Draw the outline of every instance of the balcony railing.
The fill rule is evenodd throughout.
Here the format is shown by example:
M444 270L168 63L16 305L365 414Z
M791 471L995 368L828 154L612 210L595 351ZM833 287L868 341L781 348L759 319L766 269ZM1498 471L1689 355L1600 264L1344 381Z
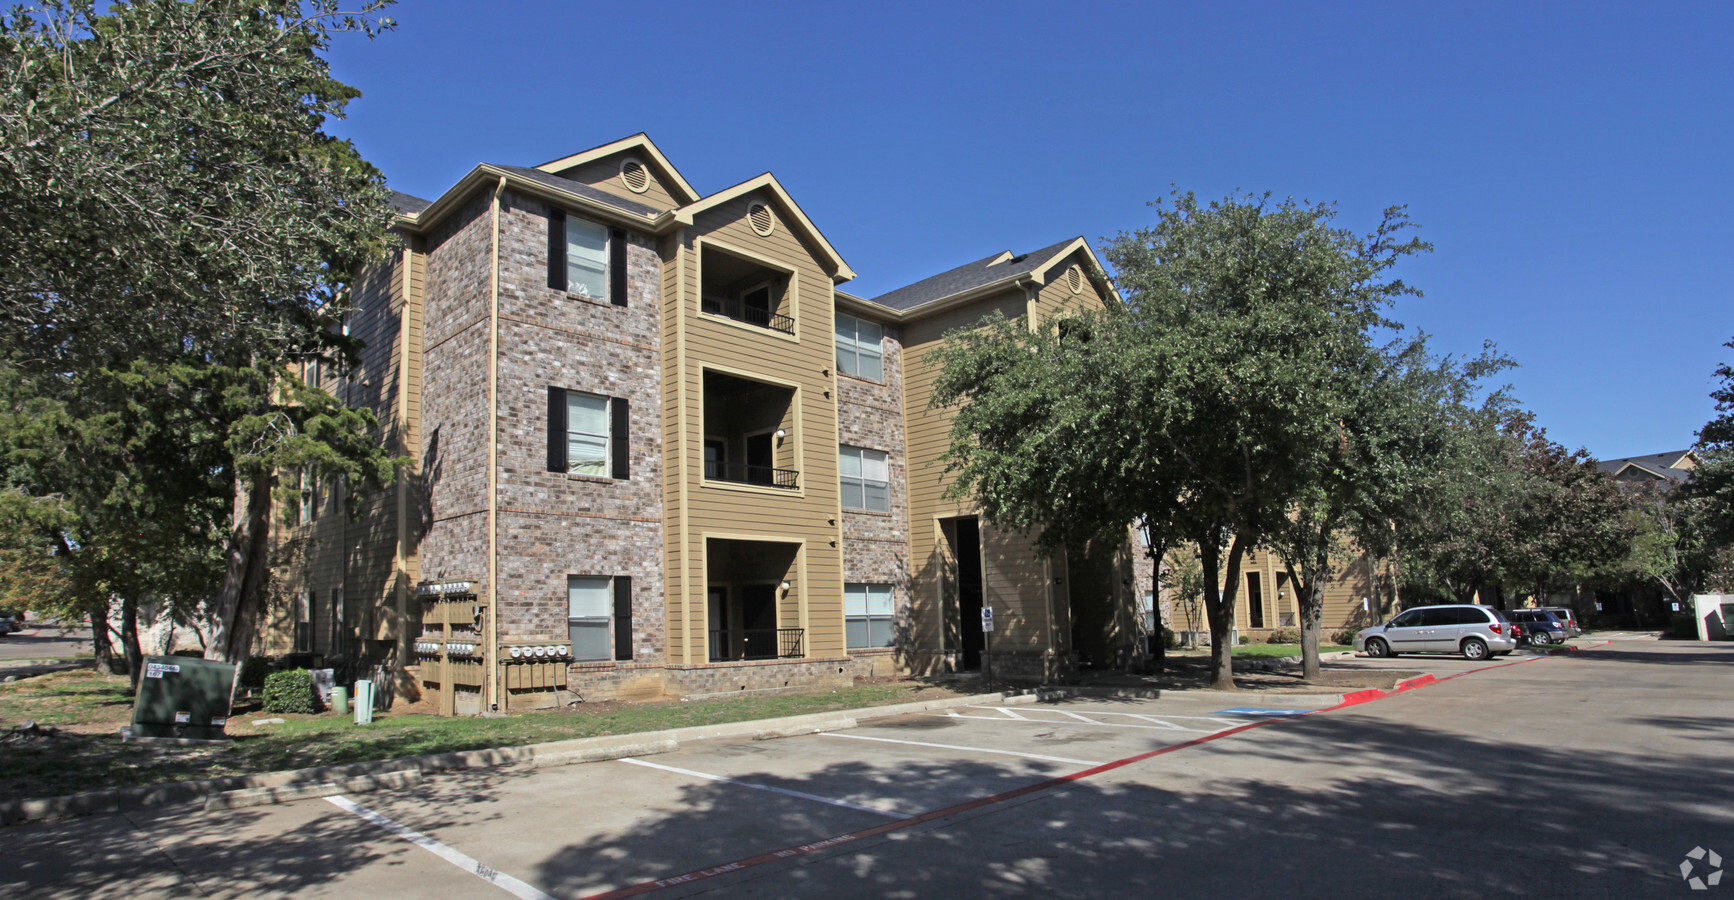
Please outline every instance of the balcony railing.
M790 317L759 308L747 306L742 301L713 297L704 297L700 306L703 312L724 317L733 320L792 335L794 331L794 320Z
M803 657L804 627L770 629L736 629L714 630L709 631L710 662Z
M793 489L798 488L798 470L741 464L722 464L707 461L705 465L705 478L711 480Z

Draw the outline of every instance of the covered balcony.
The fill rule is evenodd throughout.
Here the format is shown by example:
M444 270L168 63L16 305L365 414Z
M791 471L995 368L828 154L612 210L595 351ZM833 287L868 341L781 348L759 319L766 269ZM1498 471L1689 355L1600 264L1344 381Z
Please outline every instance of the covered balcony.
M794 335L794 320L788 313L788 296L790 274L706 245L701 256L701 312L784 334Z
M798 626L797 566L798 545L773 542L714 539L707 540L707 597L709 661L713 662L804 658L804 629Z
M795 390L711 371L704 372L704 477L707 481L737 483L792 490L799 487L799 475L796 469Z

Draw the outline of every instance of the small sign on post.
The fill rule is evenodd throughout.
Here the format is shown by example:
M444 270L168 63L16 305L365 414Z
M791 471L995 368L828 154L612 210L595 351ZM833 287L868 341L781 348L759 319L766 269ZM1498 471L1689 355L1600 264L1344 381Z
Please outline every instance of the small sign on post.
M993 608L984 606L981 611L982 632L986 633L990 633L994 631L994 627Z
M981 610L981 620L983 636L983 654L985 662L985 676L990 683L992 679L991 659L992 661L990 634L994 631L993 610L991 606L983 606Z

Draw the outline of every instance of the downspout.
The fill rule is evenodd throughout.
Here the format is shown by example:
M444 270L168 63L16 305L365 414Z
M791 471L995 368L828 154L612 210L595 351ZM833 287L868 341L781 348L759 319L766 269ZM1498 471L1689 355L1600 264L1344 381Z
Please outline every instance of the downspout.
M497 712L499 708L499 618L497 521L498 517L498 362L499 340L498 314L499 298L500 197L508 181L502 174L493 193L491 204L492 232L491 236L488 389L488 558L488 651L487 674L489 705L487 712Z

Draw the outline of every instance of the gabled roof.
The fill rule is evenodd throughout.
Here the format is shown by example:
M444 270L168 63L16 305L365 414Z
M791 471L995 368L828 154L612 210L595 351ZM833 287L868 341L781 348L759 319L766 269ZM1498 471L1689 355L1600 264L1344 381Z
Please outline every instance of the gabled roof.
M873 298L872 303L902 311L907 311L962 295L984 293L989 289L1007 287L1025 280L1039 284L1046 283L1049 269L1081 247L1088 253L1088 243L1083 237L1076 237L1022 255L1013 255L1008 251L1000 252Z
M1597 463L1597 468L1617 478L1631 470L1647 474L1657 479L1678 482L1686 480L1691 474L1691 450L1683 450L1635 457L1606 460Z
M819 254L832 264L834 282L841 283L855 278L856 274L772 174L768 172L688 204L675 211L675 220L683 225L691 225L698 214L758 190L764 190L777 200L793 227L819 250Z
M573 194L646 218L653 218L664 211L652 206L627 199L584 183L550 174L542 169L498 164L483 164L489 167L547 187Z
M686 180L645 134L641 133L588 150L539 165L534 168L550 174L595 160L626 151L636 151L642 154L656 171L659 180L669 187L671 193L682 203L693 203L702 197Z
M405 195L397 195L392 199L401 225L416 231L430 227L456 208L477 190L484 190L502 180L529 194L566 205L603 221L656 231L673 220L673 213L609 193L583 183L553 175L538 169L516 166L481 163L432 202Z

